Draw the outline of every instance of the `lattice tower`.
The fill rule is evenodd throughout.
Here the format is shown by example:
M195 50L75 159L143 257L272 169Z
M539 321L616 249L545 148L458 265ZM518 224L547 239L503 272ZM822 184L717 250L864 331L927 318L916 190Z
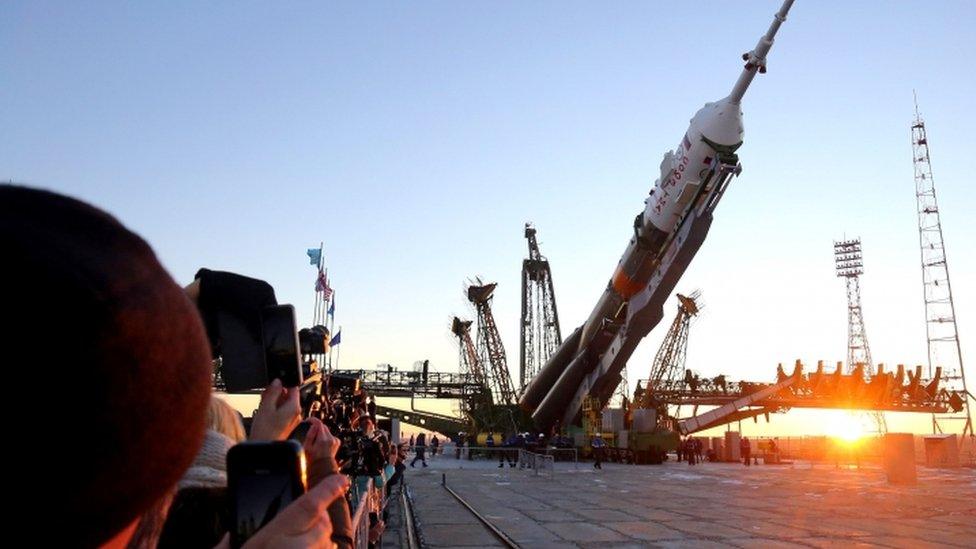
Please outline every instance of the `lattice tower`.
M698 301L700 297L700 292L696 291L688 296L676 294L679 301L677 313L653 361L647 387L647 393L651 393L655 387L661 387L671 385L684 377L689 330L692 317L697 315L700 309Z
M933 433L955 432L949 422L962 422L961 435L969 435L971 449L974 441L971 405L972 398L967 389L941 222L932 172L925 124L920 115L916 100L916 117L911 127L922 277L928 357L929 378L942 365L941 385L945 390L955 395L957 413L932 416Z
M478 355L485 368L485 372L496 404L512 405L516 403L516 398L508 368L505 350L491 311L491 302L496 283L482 284L480 282L476 285L470 285L467 290L468 299L474 305L477 312L478 325L477 330L477 345Z
M848 333L847 374L852 373L859 364L863 366L863 375L866 382L874 375L874 365L866 332L860 295L859 278L863 271L863 262L861 240L857 239L834 242L835 267L837 277L845 279L848 305ZM870 414L879 432L886 432L886 422L883 412L874 412Z
M520 352L520 392L544 365L562 342L551 272L549 262L540 252L536 237L536 230L530 223L526 223L524 235L528 242L529 257L523 260L521 288L522 294Z

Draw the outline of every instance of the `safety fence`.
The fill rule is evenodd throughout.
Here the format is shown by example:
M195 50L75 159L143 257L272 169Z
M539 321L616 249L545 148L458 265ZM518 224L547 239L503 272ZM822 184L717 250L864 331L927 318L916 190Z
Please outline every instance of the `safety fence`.
M366 477L357 477L353 483L351 489L351 499L353 507L352 519L353 545L356 549L367 549L370 543L371 515L382 518L385 499L381 489L376 487L372 478Z
M369 514L373 512L373 508L382 504L382 497L373 484L373 479L367 477L365 482L355 482L352 486L352 501L354 506L352 517L353 545L357 549L366 549L369 545Z
M436 456L428 455L427 459L470 460L468 461L481 460L488 461L497 460L502 467L506 464L513 466L521 461L521 453L525 452L550 458L550 462L574 462L574 467L578 467L578 450L574 448L543 448L531 447L525 448L497 446L448 446L443 453Z
M519 448L519 468L525 470L531 470L536 476L543 475L551 477L554 469L554 459L552 455L545 455L527 451Z

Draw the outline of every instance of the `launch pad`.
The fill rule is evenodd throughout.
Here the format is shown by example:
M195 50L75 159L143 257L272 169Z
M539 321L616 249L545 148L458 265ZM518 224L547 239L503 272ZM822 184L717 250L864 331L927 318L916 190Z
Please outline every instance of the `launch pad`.
M483 525L441 487L442 473L449 486L520 547L836 547L961 547L976 535L976 490L970 470L920 469L917 486L901 487L887 484L881 469L868 465L857 468L836 468L833 463L797 462L794 466L744 467L740 464L709 464L693 466L671 462L658 466L604 465L602 472L559 462L551 479L508 468L498 469L490 462L465 463L462 470L452 458L433 461L429 469L412 471L408 481L424 542L430 547L483 547L502 546Z

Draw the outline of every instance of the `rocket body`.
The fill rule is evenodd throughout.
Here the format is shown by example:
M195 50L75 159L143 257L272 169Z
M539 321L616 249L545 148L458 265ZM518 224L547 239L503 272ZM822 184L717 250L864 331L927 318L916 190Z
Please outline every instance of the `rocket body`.
M530 413L539 428L546 429L560 422L569 423L577 419L584 396L596 397L606 404L620 380L620 373L639 342L663 317L663 305L702 243L711 225L713 211L731 178L742 170L735 152L743 142L743 127L740 101L756 72L765 72L765 56L793 1L785 0L770 28L753 51L743 55L746 65L729 96L713 103L708 103L695 114L676 148L666 153L661 161L658 177L633 225L633 233L604 292L584 324L553 355L522 395L520 405Z
M659 176L645 201L645 209L635 220L634 232L622 256L607 288L584 325L580 346L586 345L600 327L602 319L617 318L621 306L634 295L644 289L660 259L665 244L687 212L692 201L701 194L703 183L712 171L713 165L720 152L732 152L741 145L743 136L742 114L739 105L724 100L707 104L691 119L689 127L675 150L667 152L661 162Z

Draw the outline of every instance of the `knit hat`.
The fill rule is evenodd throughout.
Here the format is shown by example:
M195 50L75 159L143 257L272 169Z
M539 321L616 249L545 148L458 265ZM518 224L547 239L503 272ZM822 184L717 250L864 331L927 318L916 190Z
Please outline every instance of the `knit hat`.
M208 342L195 306L160 264L149 245L107 213L72 198L50 192L0 184L0 256L5 261L0 276L6 322L0 340L7 357L5 386L27 398L24 411L12 410L6 441L31 446L37 450L10 453L16 478L31 482L28 496L17 500L18 513L28 520L54 516L56 527L43 530L45 546L97 546L111 539L174 487L196 454L203 437L212 370Z
M224 434L208 429L205 434L204 442L193 463L178 484L178 489L191 488L219 488L227 486L226 456L229 449L236 443Z

